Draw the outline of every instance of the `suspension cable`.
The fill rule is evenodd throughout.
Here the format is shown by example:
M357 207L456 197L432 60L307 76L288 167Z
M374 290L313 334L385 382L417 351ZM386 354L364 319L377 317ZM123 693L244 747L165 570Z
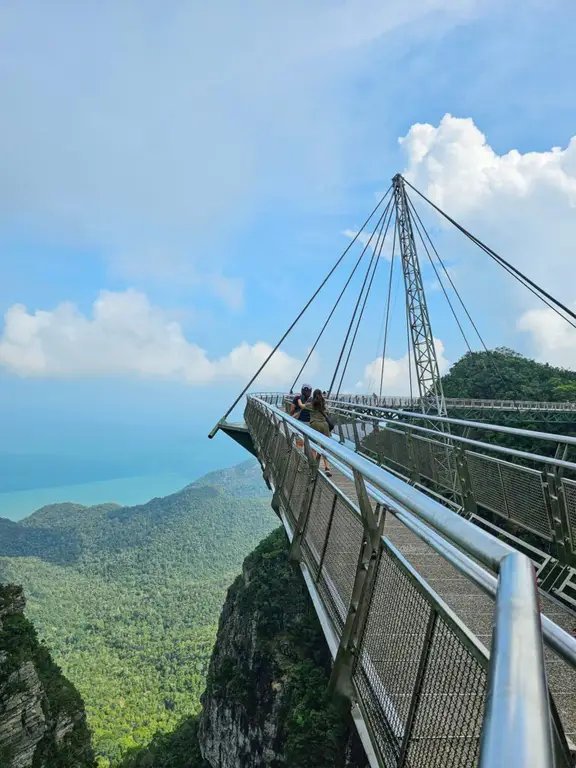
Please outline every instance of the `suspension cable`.
M439 213L503 268L564 320L576 329L576 323L561 313L563 312L567 313L576 322L576 313L561 302L511 264L463 227L430 200L421 192L409 182L405 180L406 184Z
M375 259L369 283L365 294L363 303L349 348L347 356L339 383L336 397L339 396L352 351L363 316L379 262L386 237L393 213L391 209L383 236L382 238L382 227L379 234L379 239L376 244L374 252Z
M425 251L427 257L433 269L442 291L445 297L452 314L462 336L466 346L471 353L472 349L459 319L444 285L424 239L417 219L413 221Z
M467 308L443 261L418 213L414 204L410 197L406 195L410 206L417 220L420 224L433 251L444 272L468 319L471 325L479 339L485 351L489 351L477 326Z
M369 277L375 253L374 249L366 272L354 309L340 352L328 392L328 398L331 395L344 353L347 346L350 335L363 295L366 284Z
M292 394L295 386L323 335L333 315L345 293L358 267L363 259L373 237L380 224L383 223L392 202L392 197L388 202L384 211L378 221L374 229L365 245L344 286L340 293L314 343L294 380L290 389L290 394Z
M420 225L426 236L429 243L465 313L481 343L487 355L487 359L496 375L504 385L508 386L512 383L510 379L506 379L489 350L482 336L454 282L451 277L422 220L412 200L407 194L406 196L410 207L416 218L415 223L424 246L427 255L432 265L441 285L456 321L461 329L459 321L445 291L432 259L424 242L418 225ZM470 352L472 351L462 330L463 336ZM519 407L513 398L514 407L519 411ZM487 365L482 361L484 370L487 371Z
M249 388L296 325L328 281L358 238L360 234L386 199L392 188L392 184L379 201L357 233L345 249L322 282L304 306L296 318L290 325L272 350L223 416L208 435L211 440L218 431L222 422L226 419L243 397Z
M381 372L380 381L379 397L383 396L382 395L384 369L386 354L387 343L389 323L390 308L392 291L392 282L395 257L395 252L397 233L397 219L395 219L394 228L393 243L389 275L388 292L386 310L386 315L384 335Z

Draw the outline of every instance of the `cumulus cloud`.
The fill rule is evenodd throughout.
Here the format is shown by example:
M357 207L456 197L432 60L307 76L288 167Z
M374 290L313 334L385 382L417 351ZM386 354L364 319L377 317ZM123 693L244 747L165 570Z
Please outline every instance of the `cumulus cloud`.
M557 366L576 370L576 330L549 308L536 308L528 311L520 317L517 324L518 330L531 334L536 357Z
M67 377L132 376L180 381L192 385L200 385L232 379L247 380L265 359L273 348L262 340L252 345L244 342L223 357L211 359L203 348L187 339L181 325L160 308L151 304L145 294L134 290L123 292L102 291L94 303L91 317L83 315L74 304L64 303L49 311L28 312L24 305L14 305L5 313L3 334L0 338L0 366L20 376L54 378ZM279 386L288 384L302 363L279 349L257 381L262 384Z
M409 359L407 354L397 359L386 357L383 364L382 356L377 358L365 366L363 379L357 383L357 389L369 392L379 392L382 373L384 367L382 395L406 396L410 395L410 380ZM444 345L441 340L435 338L434 343L441 375L447 371L451 364L449 360L444 356ZM412 362L412 370L413 392L414 396L418 396L418 388L415 370Z
M576 135L563 147L553 147L547 151L523 153L515 149L498 155L472 120L445 115L438 126L416 123L400 141L407 157L406 178L447 212L548 291L567 304L576 298L573 279L566 279L574 273L574 245L576 241ZM531 349L540 356L551 360L557 356L558 333L553 333L547 342L535 319L548 321L548 315L526 289L513 282L502 270L488 264L488 258L479 253L474 254L463 239L446 239L461 282L471 295L482 296L486 304L479 309L503 318L501 334L507 334L519 329L531 333ZM421 211L425 209L414 193L413 198ZM555 325L561 320L555 316L549 320ZM513 346L517 337L505 340ZM446 236L449 231L440 219ZM524 318L516 325L518 317Z
M576 207L576 136L572 138L565 149L554 147L549 151L521 153L515 148L502 155L497 154L471 118L455 118L447 113L437 127L427 124L416 124L411 127L406 137L399 139L410 162L405 176L417 186L424 189L434 202L457 215L507 201L511 204L521 201L524 207L551 194L556 202L562 201L570 208ZM505 217L507 210L500 212Z

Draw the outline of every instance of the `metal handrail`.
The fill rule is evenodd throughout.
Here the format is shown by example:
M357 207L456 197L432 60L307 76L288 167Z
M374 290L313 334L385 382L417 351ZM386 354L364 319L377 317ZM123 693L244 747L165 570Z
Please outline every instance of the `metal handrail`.
M496 599L498 584L498 579L443 536L390 497L371 485L367 484L369 494L373 500L389 509L392 514L419 538L439 554L457 570L490 597ZM571 636L542 613L541 617L543 634L547 645L572 666L576 669L576 644ZM344 464L332 461L347 478L353 481L353 473Z
M452 405L456 407L468 407L494 409L525 410L544 410L572 412L576 411L576 402L568 401L526 401L498 399L466 398L445 398L446 405ZM372 397L374 396L339 394L338 399L350 402L358 402L362 399L396 403L403 405L419 405L423 402L429 402L429 398L413 398L406 396Z
M420 413L358 403L358 407L369 408L373 411L396 414L407 417L428 421L437 421L437 422L501 433L565 444L576 445L576 437L562 435L501 425L486 424L485 422L479 422L440 416L433 413ZM327 402L336 404L347 401L332 400L332 399ZM349 405L356 405L353 403L346 403Z
M308 437L311 442L352 469L359 471L375 490L382 493L387 504L392 503L403 510L413 513L415 517L446 537L470 556L481 562L493 571L498 572L502 561L512 553L517 553L514 549L464 518L455 514L438 502L346 447L312 429L277 407L254 395L249 395L278 418L284 421L294 430ZM573 667L576 668L576 640L553 622L543 616L543 631L546 642ZM486 579L478 573L478 586L487 585ZM470 571L476 570L471 559ZM452 564L462 570L455 559Z
M457 435L444 433L417 425L378 417L378 420L384 422L393 429L399 428L429 434L439 441L443 438L453 443L458 442L491 451L530 460L561 467L569 470L576 471L576 463L553 457L545 456L491 443L481 441ZM355 415L359 422L373 422L375 417L336 405L330 412Z
M361 409L368 409L386 414L392 414L427 421L435 421L452 425L472 428L490 432L496 432L539 440L543 440L563 444L576 445L576 437L500 425L441 416L430 413L415 412L367 404L351 402L346 400L333 398L328 400L328 404L333 404L337 407L344 405L357 406L357 409L351 409L356 413ZM260 399L273 398L285 400L290 395L279 393L254 393L249 396ZM385 420L391 420L381 417Z
M541 633L540 615L534 570L529 558L519 553L513 553L504 558L500 568L488 681L488 687L480 748L479 768L554 768L552 730Z
M445 398L446 404L455 406L493 409L493 408L533 410L548 410L555 411L576 412L576 402L568 401L543 401L467 398ZM337 399L343 402L359 403L362 398L394 403L401 405L420 405L423 399L419 397L415 398L407 396L384 396L376 398L369 395L356 395L342 393ZM272 392L267 394L289 396L289 393L281 392ZM250 394L260 396L265 393L255 392Z

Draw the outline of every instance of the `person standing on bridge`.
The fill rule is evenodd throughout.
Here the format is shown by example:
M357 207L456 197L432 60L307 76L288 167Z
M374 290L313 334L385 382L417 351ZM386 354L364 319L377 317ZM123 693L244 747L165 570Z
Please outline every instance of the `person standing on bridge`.
M308 412L309 416L310 427L327 437L331 437L331 430L335 427L327 415L326 403L321 389L315 389L313 395L312 400L306 403L303 410ZM325 474L329 477L332 475L327 461L325 455L321 455L324 466Z
M305 404L310 400L312 392L312 387L308 384L303 384L301 388L301 394L294 397L292 401L292 405L290 415L303 422L310 422L309 414L303 412Z
M305 404L310 400L312 392L312 387L308 384L303 384L301 388L301 394L294 397L292 403L290 414L292 416L296 419L305 423L309 423L310 421L309 413L304 410ZM303 448L304 444L302 440L297 438L296 443L297 447L301 449Z

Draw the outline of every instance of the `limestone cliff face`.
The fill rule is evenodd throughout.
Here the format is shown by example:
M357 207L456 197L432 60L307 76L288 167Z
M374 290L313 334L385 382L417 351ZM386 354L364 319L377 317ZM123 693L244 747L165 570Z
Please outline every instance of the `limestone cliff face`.
M25 599L21 587L0 585L0 767L5 768L90 768L94 766L82 698L53 662L47 649L38 642L34 628L24 616Z
M199 742L202 755L212 768L340 768L365 768L367 762L356 734L327 696L327 685L330 669L330 658L319 624L300 575L288 563L286 539L280 528L268 537L245 561L242 574L231 587L221 616L216 644L210 664L199 729Z

